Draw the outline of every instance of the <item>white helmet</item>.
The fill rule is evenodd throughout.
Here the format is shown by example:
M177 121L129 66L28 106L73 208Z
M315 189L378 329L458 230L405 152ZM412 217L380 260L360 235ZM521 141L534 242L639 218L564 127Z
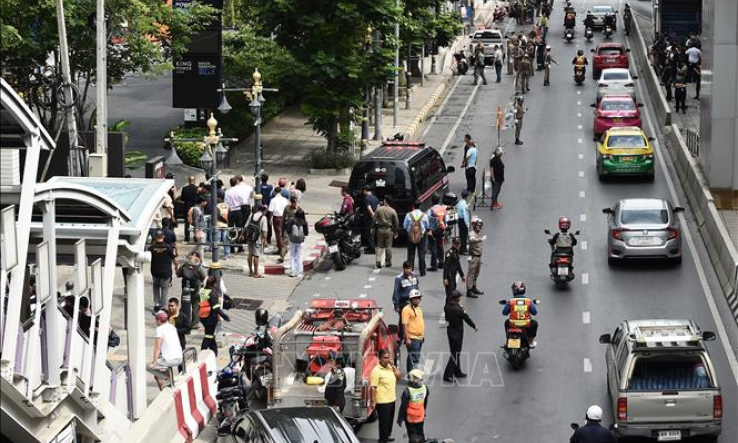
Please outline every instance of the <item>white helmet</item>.
M422 297L422 296L421 292L417 289L412 289L410 292L408 297L409 299L418 298Z
M473 216L471 220L471 225L472 227L478 224L478 225L483 226L483 222L481 218L477 216Z
M603 413L603 412L602 408L597 405L592 405L587 409L586 413L586 417L588 420L597 421L601 421Z

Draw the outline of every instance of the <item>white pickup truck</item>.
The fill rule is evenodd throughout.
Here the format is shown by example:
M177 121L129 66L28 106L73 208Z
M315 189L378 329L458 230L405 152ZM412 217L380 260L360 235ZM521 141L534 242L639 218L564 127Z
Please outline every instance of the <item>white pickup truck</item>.
M468 56L472 58L471 66L473 66L473 57L475 56L475 49L480 42L484 45L485 65L493 65L494 49L495 44L500 46L504 54L505 48L503 33L499 29L493 28L490 29L477 29L471 37L469 47Z
M715 370L704 342L715 339L715 333L700 330L692 320L636 320L622 322L612 335L606 334L600 336L599 342L607 345L606 357L608 390L615 415L616 433L620 438L637 436L653 438L659 441L677 441L696 436L713 439L721 434L723 402Z

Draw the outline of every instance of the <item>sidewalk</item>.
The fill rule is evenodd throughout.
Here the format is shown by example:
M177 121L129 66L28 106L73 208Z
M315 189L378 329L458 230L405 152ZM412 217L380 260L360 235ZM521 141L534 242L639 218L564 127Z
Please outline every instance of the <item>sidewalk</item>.
M672 122L678 126L685 137L686 131L694 131L698 136L700 131L700 115L701 111L699 99L694 99L696 92L696 85L690 82L687 86L686 112L678 113L674 111L674 100L668 102L671 113ZM738 210L734 209L719 209L722 220L728 231L733 244L738 249ZM650 21L642 16L635 14L634 16L637 21L647 45L653 44L654 38L654 31ZM700 154L697 150L697 156Z

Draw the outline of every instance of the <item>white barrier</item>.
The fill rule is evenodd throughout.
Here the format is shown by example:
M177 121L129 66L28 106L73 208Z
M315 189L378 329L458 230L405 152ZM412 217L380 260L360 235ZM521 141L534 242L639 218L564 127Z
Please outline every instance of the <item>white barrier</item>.
M630 46L633 54L637 61L636 65L641 79L645 82L646 92L650 98L658 124L661 127L671 125L671 110L663 95L659 79L651 65L649 55L648 46L638 25L637 20L633 19L632 24L636 32L633 36L628 37L632 43ZM643 93L642 89L638 92Z

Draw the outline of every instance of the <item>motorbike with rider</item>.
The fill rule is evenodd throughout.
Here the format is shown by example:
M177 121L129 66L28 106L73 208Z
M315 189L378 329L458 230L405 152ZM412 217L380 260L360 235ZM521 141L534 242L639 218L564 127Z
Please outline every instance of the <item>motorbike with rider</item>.
M588 63L587 57L584 55L584 51L581 49L577 51L577 55L572 59L572 63L574 66L574 77L577 84L581 84L583 82L586 75L586 67Z
M586 412L586 424L581 427L576 423L571 423L571 428L575 431L570 439L570 443L616 443L617 440L611 431L601 426L600 423L602 419L603 412L602 408L597 405L591 405Z
M584 21L585 31L585 38L589 41L592 37L593 39L594 25L595 27L594 17L591 12L592 11L587 11L587 14Z
M565 29L574 28L576 24L576 12L571 4L567 2L567 4L565 7L565 12L564 27Z
M527 289L522 281L516 281L511 286L513 297L508 300L499 300L499 304L503 305L502 315L507 316L504 324L506 340L502 347L504 358L508 360L514 369L519 369L524 361L530 356L530 350L536 347L536 340L538 322L530 317L537 314L536 304L540 304L540 300L528 298L525 294Z
M551 255L549 265L551 277L557 284L569 282L574 278L573 267L573 259L574 253L573 249L578 243L575 236L580 232L570 233L571 221L566 217L561 217L558 222L559 231L552 235L547 241L551 247ZM550 231L545 230L545 233L551 235Z
M604 17L603 22L603 32L606 37L610 37L611 34L616 31L616 20L615 15L611 13L607 13Z

